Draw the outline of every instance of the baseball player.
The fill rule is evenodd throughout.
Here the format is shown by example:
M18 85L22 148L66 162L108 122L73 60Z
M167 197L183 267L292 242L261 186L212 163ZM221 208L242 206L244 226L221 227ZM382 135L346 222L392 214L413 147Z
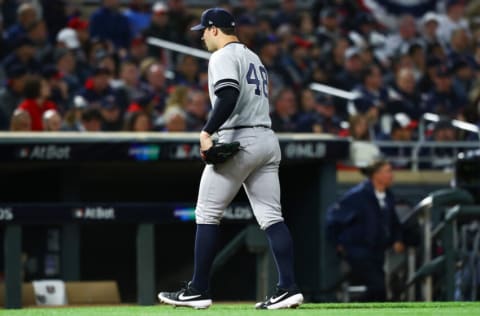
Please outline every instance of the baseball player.
M235 34L235 23L231 14L221 8L212 8L203 12L200 24L190 29L203 32L203 40L208 50L213 53L209 60L208 75L209 94L213 109L211 116L200 134L200 146L203 153L213 146L211 135L217 132L219 143L240 142L241 150L227 161L219 164L207 164L202 174L195 213L197 227L195 241L193 278L184 288L176 292L162 292L157 296L161 302L177 306L186 306L196 308L207 308L213 303L209 294L209 278L211 266L215 256L216 243L219 232L219 224L224 211L243 185L258 223L266 233L274 256L279 278L276 292L270 299L256 304L256 308L265 309L275 309L297 307L303 302L303 297L295 283L293 261L293 246L291 236L282 216L280 201L280 188L278 174L281 153L277 137L270 128L268 89L268 74L259 57L240 42Z

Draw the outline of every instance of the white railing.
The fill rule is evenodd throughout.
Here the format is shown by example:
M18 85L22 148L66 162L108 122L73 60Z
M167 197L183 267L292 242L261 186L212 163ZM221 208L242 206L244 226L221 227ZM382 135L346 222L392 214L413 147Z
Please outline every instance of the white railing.
M480 142L476 141L463 141L443 142L427 141L374 141L386 159L390 160L395 165L403 165L413 171L421 169L449 169L453 167L458 155L462 152L470 150L480 149ZM398 151L393 155L388 155L388 149L395 149Z

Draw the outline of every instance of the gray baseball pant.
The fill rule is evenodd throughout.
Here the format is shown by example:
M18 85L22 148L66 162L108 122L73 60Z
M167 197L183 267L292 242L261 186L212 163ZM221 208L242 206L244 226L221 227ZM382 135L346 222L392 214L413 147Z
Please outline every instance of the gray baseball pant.
M280 198L280 187L278 173L281 156L280 146L276 135L271 129L260 127L232 130L224 130L218 132L220 142L226 142L239 141L242 147L241 151L224 163L215 165L206 165L201 177L197 204L195 212L197 224L219 224L225 210L243 185L260 228L265 229L271 225L282 221Z

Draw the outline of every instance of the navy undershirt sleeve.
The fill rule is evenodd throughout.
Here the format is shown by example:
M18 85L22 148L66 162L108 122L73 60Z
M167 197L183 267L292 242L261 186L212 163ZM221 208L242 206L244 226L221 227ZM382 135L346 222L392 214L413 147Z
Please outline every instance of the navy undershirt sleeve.
M226 87L214 93L218 96L217 97L212 113L203 130L210 134L212 134L217 131L224 122L229 118L233 111L235 107L237 100L239 96L239 92L236 88L230 87Z

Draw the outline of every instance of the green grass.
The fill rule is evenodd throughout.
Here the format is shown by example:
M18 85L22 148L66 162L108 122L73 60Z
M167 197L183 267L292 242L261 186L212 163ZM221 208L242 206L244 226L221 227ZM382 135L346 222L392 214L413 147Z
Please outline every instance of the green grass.
M255 310L252 304L232 304L218 303L206 310L194 310L186 308L174 308L170 306L162 305L145 307L135 306L121 306L81 307L27 308L16 310L0 310L0 315L11 316L164 316L198 315L203 316L211 315L216 316L265 315L283 315L306 316L315 315L324 316L328 315L339 316L387 316L394 315L417 316L448 316L480 315L480 302L436 302L434 303L345 303L305 304L294 310L281 310L273 311Z

